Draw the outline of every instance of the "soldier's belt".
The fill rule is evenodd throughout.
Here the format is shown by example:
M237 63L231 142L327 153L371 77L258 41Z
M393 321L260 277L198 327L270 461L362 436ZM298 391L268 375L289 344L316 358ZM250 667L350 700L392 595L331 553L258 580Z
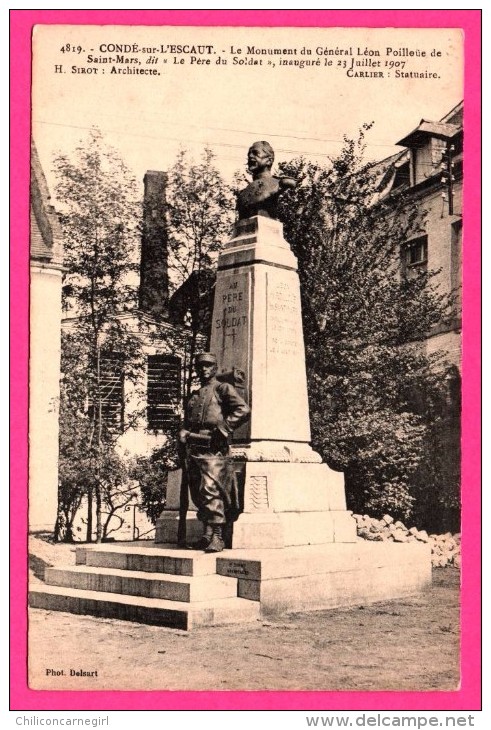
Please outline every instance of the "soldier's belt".
M211 435L209 431L207 432L203 432L197 433L191 432L188 436L188 443L201 445L204 446L209 446L211 442Z

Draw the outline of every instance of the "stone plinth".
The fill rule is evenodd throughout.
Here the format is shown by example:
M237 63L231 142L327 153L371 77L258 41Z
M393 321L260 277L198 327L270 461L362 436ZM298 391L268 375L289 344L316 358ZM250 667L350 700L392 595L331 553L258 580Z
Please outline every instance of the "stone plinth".
M76 565L46 569L44 584L32 585L28 601L32 607L154 624L189 630L196 627L255 621L260 617L279 616L283 613L360 605L408 596L423 590L431 581L430 546L420 543L358 542L347 544L292 547L282 549L226 550L217 556L191 550L180 550L170 546L155 547L142 544L86 546L76 549Z
M245 372L245 397L251 408L251 419L233 435L232 456L237 466L237 477L243 491L243 511L233 528L233 548L282 548L288 546L348 542L356 541L356 525L346 507L343 475L332 471L311 448L306 369L297 260L284 238L281 222L260 216L236 223L233 237L222 250L218 262L210 348L217 356L220 371L227 371L236 366ZM178 507L175 490L170 491L164 512L157 522L156 543L170 543L177 541ZM188 539L193 539L201 531L192 508L187 515Z
M234 434L232 453L238 464L242 464L241 476L244 493L243 512L234 526L233 548L275 547L355 541L356 525L346 510L343 475L330 470L310 446L310 427L297 260L283 236L282 223L260 216L237 222L233 236L219 256L210 349L216 353L220 369L241 368L245 373L245 392L251 411L251 420Z
M237 222L234 236L219 256L210 348L216 355L222 371L234 366L241 368L246 373L246 392L251 411L251 420L234 434L234 442L310 442L310 432L306 375L297 262L282 234L282 223L261 216Z
M374 602L399 598L419 592L431 584L431 563L429 546L419 543L398 544L387 542L370 542L359 539L356 543L293 547L282 550L238 550L224 552L217 558L216 569L219 575L238 578L238 596L260 602L262 616L272 616L294 611L318 610L359 604L364 605Z
M155 541L157 543L176 544L178 540L179 514L180 494L182 474L181 469L175 471L169 472L168 476L165 507L159 518L157 519ZM202 535L202 526L196 517L196 513L197 509L189 494L189 507L186 519L186 537L189 543L197 541Z

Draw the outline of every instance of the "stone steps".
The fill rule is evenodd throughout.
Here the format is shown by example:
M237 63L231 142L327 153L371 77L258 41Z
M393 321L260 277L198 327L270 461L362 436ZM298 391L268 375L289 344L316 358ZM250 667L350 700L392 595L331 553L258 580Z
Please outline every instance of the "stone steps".
M216 574L216 555L193 550L177 549L171 546L162 545L157 548L117 545L112 546L82 547L76 549L76 564L96 567L156 573L162 573L192 577ZM219 555L225 555L232 551L224 551Z
M216 571L216 556L197 551L126 545L83 546L76 549L76 565L45 568L45 585L32 586L29 596L29 605L35 608L126 620L187 630L202 626L212 626L254 621L260 617L260 602L238 596L238 579L234 576L218 575Z
M34 607L136 621L183 629L257 620L261 616L277 616L294 611L308 611L367 604L414 594L424 589L431 581L430 547L424 543L369 542L360 540L354 543L299 546L280 549L225 550L217 555L208 555L200 551L181 550L171 546L159 547L130 544L86 546L76 549L76 566L47 568L45 572L46 585L39 585L31 591L30 605Z
M36 585L31 588L29 598L30 607L54 611L64 611L69 613L124 620L185 630L206 626L214 626L254 621L259 618L259 603L238 597L226 598L188 603L157 598L151 598L47 585Z
M45 573L45 580L49 585L86 590L163 599L184 602L204 601L211 596L216 599L237 597L237 579L214 574L192 577L179 575L117 569L80 565L60 568L48 568Z

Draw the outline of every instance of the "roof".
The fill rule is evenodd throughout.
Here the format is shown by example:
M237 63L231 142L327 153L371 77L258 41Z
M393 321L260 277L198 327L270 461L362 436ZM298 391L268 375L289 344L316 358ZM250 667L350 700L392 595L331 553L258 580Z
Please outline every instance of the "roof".
M46 180L34 142L32 140L31 145L30 215L30 260L45 264L49 263L59 266L62 262L63 249L61 229L58 216L50 202L50 196Z
M430 138L436 138L444 140L450 140L462 133L463 125L463 104L461 100L439 123L422 119L418 127L396 144L405 148L405 149L373 164L372 171L375 176L375 192L372 201L372 205L376 204L387 196L393 193L399 193L409 188L414 189L434 184L435 180L440 180L440 170L436 168L426 176L424 181L417 184L411 184L408 170L406 169L410 161L411 152L409 148L422 147L428 144ZM461 163L461 155L455 160Z
M440 121L442 122L460 125L461 127L463 124L463 101L460 101L457 105L446 114Z
M452 139L461 131L461 127L454 124L450 124L441 122L433 122L422 119L418 127L404 138L395 144L399 146L410 147L417 147L426 144L429 137L432 137L444 140Z

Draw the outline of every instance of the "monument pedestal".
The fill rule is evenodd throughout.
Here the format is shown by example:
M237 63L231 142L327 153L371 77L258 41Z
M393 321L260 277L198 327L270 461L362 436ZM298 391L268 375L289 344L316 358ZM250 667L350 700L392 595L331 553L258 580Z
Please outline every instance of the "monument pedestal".
M296 260L282 234L280 222L259 216L237 222L234 236L221 253L218 264L210 350L216 354L221 372L240 367L245 373L245 397L251 408L251 420L235 431L231 454L242 496L242 511L234 525L231 549L215 555L176 548L179 517L180 473L169 474L166 508L156 524L156 546L114 545L77 549L77 565L64 569L47 569L47 586L34 586L29 599L34 607L114 617L182 628L257 620L262 615L363 604L409 595L423 589L431 580L430 547L418 543L367 542L357 538L355 521L346 507L343 475L328 468L311 448L304 347ZM192 502L186 517L187 539L191 542L203 534Z
M431 581L431 564L429 546L412 543L405 544L368 542L357 538L355 521L346 506L343 474L331 470L310 446L310 428L297 261L282 235L280 222L259 216L237 222L234 236L222 251L218 264L210 350L216 354L221 372L240 367L245 373L245 397L251 408L251 420L235 432L231 450L243 496L243 509L233 528L232 549L218 554L216 568L219 575L238 578L237 596L259 602L262 615L367 603L408 595L423 589ZM156 543L176 543L180 492L177 483L168 487L167 508L157 522ZM187 520L188 539L192 541L203 532L191 505Z
M275 550L262 549L225 551L217 557L216 570L219 575L236 578L238 582L237 596L260 602L261 616L275 616L283 613L360 605L396 598L417 593L431 584L431 568L430 549L427 544L417 543L368 542L360 539L354 543L299 546Z
M220 372L239 367L245 374L245 397L251 408L251 419L234 433L231 455L237 466L237 476L243 492L243 510L233 528L233 548L282 548L287 546L356 541L356 524L346 509L343 475L329 469L310 445L310 426L297 261L283 237L281 222L260 216L237 222L234 236L221 252L218 263L210 349L217 357ZM175 490L167 497L167 506L157 524L156 541L167 543L177 541L178 502ZM192 513L188 517L188 537L192 540L201 529L194 524Z

